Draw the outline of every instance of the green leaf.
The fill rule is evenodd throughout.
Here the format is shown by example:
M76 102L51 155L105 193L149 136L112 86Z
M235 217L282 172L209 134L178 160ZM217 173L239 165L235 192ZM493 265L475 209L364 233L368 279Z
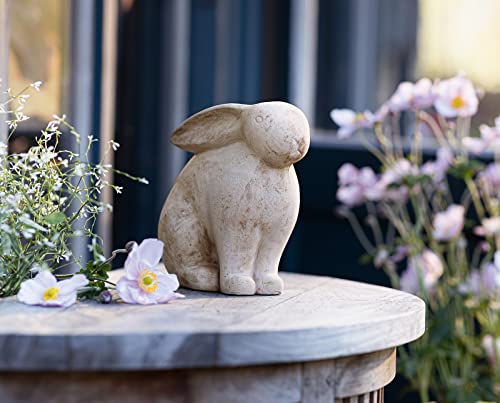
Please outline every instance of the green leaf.
M12 243L10 237L11 236L3 236L1 240L1 254L4 256L6 256L10 254L12 247Z
M476 173L484 168L484 164L479 161L475 160L470 160L466 161L460 161L449 169L450 174L460 179L472 178Z
M19 221L28 226L35 229L43 232L47 232L47 229L43 227L28 217L24 216L22 216L18 218Z
M52 225L56 225L61 223L66 220L66 217L64 213L62 212L56 211L58 212L54 212L44 217L44 220L48 223Z

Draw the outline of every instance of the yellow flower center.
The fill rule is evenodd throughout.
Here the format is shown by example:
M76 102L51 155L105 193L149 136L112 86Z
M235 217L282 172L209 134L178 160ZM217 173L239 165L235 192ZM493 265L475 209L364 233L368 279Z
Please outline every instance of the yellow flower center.
M460 96L456 96L451 100L450 104L452 108L456 109L460 109L464 107L466 103L465 103L464 99Z
M59 293L59 289L55 287L51 287L47 289L46 289L43 295L43 299L46 301L52 300L56 299Z
M362 113L356 113L355 116L355 121L358 122L365 120L365 115Z
M146 269L141 272L138 278L138 283L140 288L144 291L148 293L153 293L151 292L157 291L156 290L158 286L158 282L157 275L153 272L149 270Z

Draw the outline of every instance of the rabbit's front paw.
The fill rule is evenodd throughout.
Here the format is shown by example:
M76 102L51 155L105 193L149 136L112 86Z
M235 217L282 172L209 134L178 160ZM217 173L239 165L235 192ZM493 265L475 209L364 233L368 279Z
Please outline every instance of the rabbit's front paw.
M228 294L237 295L254 295L256 291L256 286L255 282L252 277L238 274L231 275L225 276L221 279L221 292Z
M283 281L278 274L273 274L267 273L255 277L257 287L256 292L257 294L270 295L275 295L279 294L283 291L284 285Z

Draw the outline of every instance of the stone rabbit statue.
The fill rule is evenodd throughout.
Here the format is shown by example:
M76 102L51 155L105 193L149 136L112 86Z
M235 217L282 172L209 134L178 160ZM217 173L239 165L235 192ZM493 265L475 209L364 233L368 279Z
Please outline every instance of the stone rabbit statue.
M278 274L279 261L296 222L299 208L299 184L292 164L303 158L309 148L310 136L308 121L302 111L293 105L282 102L266 102L254 105L224 104L205 109L184 121L173 133L171 142L182 149L195 154L179 175L163 207L159 223L159 239L165 243L163 259L168 270L178 275L181 285L197 290L220 291L227 294L244 295L263 294L267 295L280 294L283 289L283 282Z

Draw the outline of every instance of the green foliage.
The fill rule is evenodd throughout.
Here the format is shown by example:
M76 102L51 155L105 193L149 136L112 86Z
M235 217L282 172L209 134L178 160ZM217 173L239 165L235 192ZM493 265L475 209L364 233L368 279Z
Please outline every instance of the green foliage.
M109 182L107 178L110 172L118 173L112 167L101 162L93 163L89 159L96 141L91 135L87 137L85 146L81 141L81 137L73 126L69 124L65 117L54 116L36 140L36 144L26 152L19 154L8 154L6 144L0 143L0 298L18 293L21 282L31 277L42 267L48 267L55 271L70 265L80 266L82 273L89 275L90 285L86 296L92 296L106 288L106 273L109 268L102 253L100 242L94 227L99 214L106 210L111 210L112 206L104 204L99 200L100 193L107 187L121 193L121 188ZM27 88L15 96L8 90L9 99L0 106L0 111L12 117L8 122L11 136L22 121L29 119L21 112L29 95L25 92L31 88ZM93 260L85 267L81 267L82 257L73 255L70 243L77 238L83 238L93 253ZM68 130L78 151L61 150L58 145L63 132ZM108 145L108 152L117 148L118 144L112 141ZM126 174L131 179L146 181ZM37 90L39 82L31 86Z
M459 179L465 180L466 179L473 178L475 174L484 169L484 164L477 160L471 159L459 161L450 168L449 173L453 176Z

